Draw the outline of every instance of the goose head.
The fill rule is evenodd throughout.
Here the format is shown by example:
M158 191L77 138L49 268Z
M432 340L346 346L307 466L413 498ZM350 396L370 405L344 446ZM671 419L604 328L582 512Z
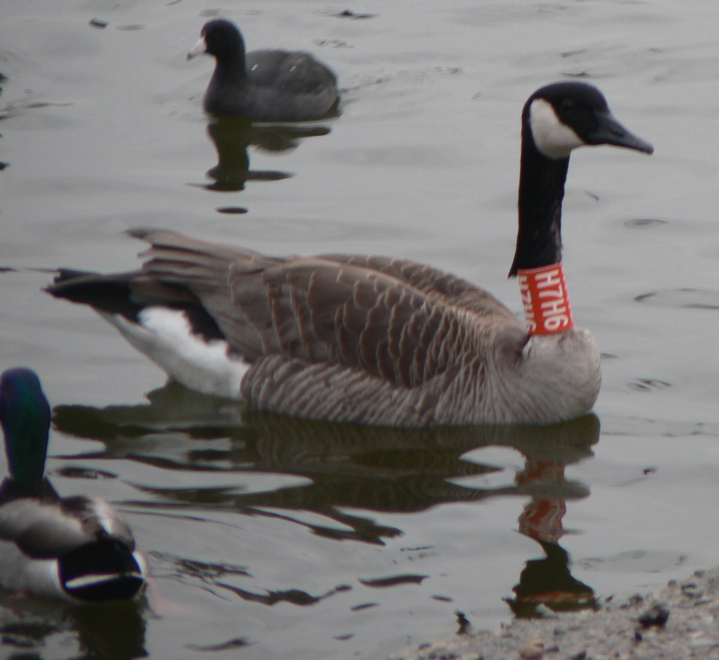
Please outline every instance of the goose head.
M16 483L30 487L42 483L46 457L51 416L50 406L44 394L38 377L32 370L25 368L15 368L4 371L0 379L0 423L3 428L9 471Z
M523 111L523 124L529 130L525 137L529 137L538 151L546 157L556 159L567 159L574 148L587 145L609 145L627 148L651 154L653 150L652 145L633 134L614 118L602 93L596 88L586 83L572 82L560 82L541 87L528 99Z
M551 84L536 90L525 103L522 114L522 147L518 206L519 222L516 251L509 275L514 277L520 269L530 269L561 262L562 257L561 220L562 205L570 155L575 148L582 146L607 145L626 148L650 154L654 151L652 145L632 133L613 116L603 95L597 88L585 83L572 81Z

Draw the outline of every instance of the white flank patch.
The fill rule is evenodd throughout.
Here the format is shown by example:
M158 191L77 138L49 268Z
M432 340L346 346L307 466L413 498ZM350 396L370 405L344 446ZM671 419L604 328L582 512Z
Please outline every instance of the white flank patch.
M560 121L552 105L544 99L536 99L531 103L529 116L530 127L535 144L541 153L550 158L567 158L574 148L584 145L586 143L569 127Z
M135 348L155 362L173 378L190 389L203 393L240 400L240 383L249 366L246 361L229 357L227 342L220 340L206 341L203 337L192 334L190 325L183 312L162 307L148 307L139 314L140 325L136 324L118 315L101 314L114 325Z

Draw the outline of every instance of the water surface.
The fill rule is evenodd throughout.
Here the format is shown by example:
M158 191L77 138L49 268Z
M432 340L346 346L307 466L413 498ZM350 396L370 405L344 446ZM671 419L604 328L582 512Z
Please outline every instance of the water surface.
M39 657L274 658L377 658L456 631L460 613L476 627L493 629L514 612L536 614L537 606L590 607L611 595L648 591L717 561L719 459L718 354L719 240L715 207L719 130L717 15L712 0L680 3L417 1L339 5L283 0L239 3L5 0L0 5L2 94L0 101L1 268L131 269L142 246L122 234L133 226L159 226L277 254L333 251L391 254L429 262L481 284L520 312L516 282L506 279L515 241L520 107L534 88L557 79L583 79L601 86L618 118L657 147L652 157L614 149L586 149L572 157L565 209L565 265L576 321L594 330L604 354L604 382L594 415L549 429L472 429L405 432L345 427L248 414L235 404L190 393L174 385L91 312L41 293L50 275L26 269L0 273L0 368L24 364L39 371L56 412L48 469L61 493L94 492L124 510L151 565L155 583L148 604L90 611L4 595L0 600L1 654L35 652ZM311 49L339 73L343 94L341 117L290 127L208 125L200 100L211 71L210 59L184 60L204 21L218 13L240 23L250 48L272 46Z

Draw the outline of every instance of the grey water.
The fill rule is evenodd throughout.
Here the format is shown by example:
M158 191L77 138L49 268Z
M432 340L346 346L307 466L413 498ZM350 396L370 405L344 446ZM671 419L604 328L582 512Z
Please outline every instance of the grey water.
M718 10L713 2L406 0L343 3L281 0L210 3L205 0L4 0L0 4L0 233L0 354L0 369L23 364L38 370L55 411L48 468L61 494L96 493L122 509L149 560L154 582L144 603L124 607L78 608L0 593L0 656L131 658L378 658L456 633L460 613L477 629L494 629L513 615L534 615L543 608L589 608L611 596L647 592L719 560L719 349L719 229L715 208L719 159ZM132 269L143 246L123 234L129 227L157 226L277 254L343 252L395 255L431 263L486 287L519 313L522 307L515 281L506 279L515 241L520 112L527 95L542 84L563 79L587 80L601 87L618 119L656 146L652 157L614 149L584 149L572 156L564 212L565 267L576 323L592 329L603 351L604 384L593 415L548 429L483 428L408 432L335 426L249 413L231 402L195 395L174 384L89 310L54 299L42 292L56 266L108 271ZM310 50L337 70L343 95L340 117L292 126L209 124L200 102L213 65L209 58L184 59L205 21L218 14L239 23L250 48L280 47Z

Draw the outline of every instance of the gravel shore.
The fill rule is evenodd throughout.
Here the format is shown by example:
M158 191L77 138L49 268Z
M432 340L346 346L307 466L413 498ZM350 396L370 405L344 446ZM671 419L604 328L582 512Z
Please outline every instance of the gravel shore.
M409 653L392 656L389 660L617 660L631 659L652 660L683 660L688 659L719 660L719 568L695 573L689 580L671 582L660 593L649 596L635 596L622 602L609 599L597 610L586 610L575 613L556 614L547 609L545 618L516 619L498 632L470 632L441 643L427 643Z

